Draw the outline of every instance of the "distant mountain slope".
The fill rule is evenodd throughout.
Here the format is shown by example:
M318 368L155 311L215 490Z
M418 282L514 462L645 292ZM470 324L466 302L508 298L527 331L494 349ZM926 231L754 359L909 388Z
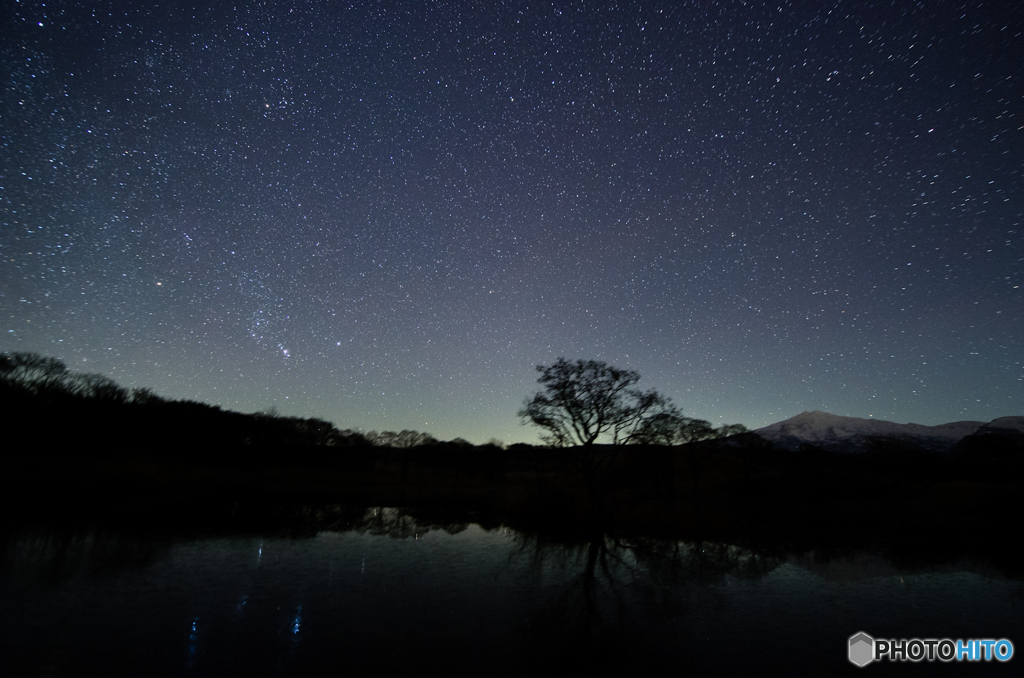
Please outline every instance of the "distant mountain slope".
M895 440L928 449L946 450L951 448L962 439L977 432L984 427L1013 428L1024 426L1024 417L1003 417L987 424L980 421L962 421L933 426L925 426L917 424L901 424L881 420L846 417L819 411L801 413L791 418L753 431L782 449L795 449L808 444L823 448L859 452L878 439Z
M998 418L982 426L970 435L966 436L957 443L955 451L961 453L976 453L981 450L991 458L991 454L1002 455L1009 455L1016 458L1020 461L1024 461L1024 416Z
M979 433L997 431L1016 431L1024 434L1024 416L1010 416L998 418L984 425L976 432Z

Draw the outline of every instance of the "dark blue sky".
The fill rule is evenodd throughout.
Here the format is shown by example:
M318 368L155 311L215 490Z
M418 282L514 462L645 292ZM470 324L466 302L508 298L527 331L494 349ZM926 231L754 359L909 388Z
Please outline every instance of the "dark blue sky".
M1017 2L581 3L243 3L192 10L186 3L2 2L0 132L0 349L37 351L170 397L197 399L248 412L275 405L283 414L324 417L344 428L426 430L442 438L536 440L514 415L535 384L534 365L561 357L598 359L642 373L641 385L670 395L689 415L758 427L811 409L926 424L1024 413L1024 86L1024 8Z

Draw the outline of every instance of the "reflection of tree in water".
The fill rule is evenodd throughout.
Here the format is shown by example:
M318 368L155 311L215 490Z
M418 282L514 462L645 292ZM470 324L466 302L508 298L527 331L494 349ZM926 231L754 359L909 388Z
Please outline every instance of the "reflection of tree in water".
M465 512L435 511L416 509L387 507L347 508L333 506L320 509L323 515L337 516L337 520L320 522L318 529L337 532L351 531L400 539L421 537L432 530L442 530L450 534L456 534L467 529L470 525Z
M464 512L430 511L416 509L354 506L335 504L276 507L257 503L253 506L237 505L230 511L223 510L210 518L210 525L199 531L188 521L176 530L155 521L151 530L140 529L148 524L140 519L131 530L105 529L71 526L31 529L0 534L0 573L21 577L29 576L42 580L61 580L83 572L95 573L146 566L163 557L175 542L205 537L272 535L289 538L309 538L321 531L366 533L400 539L421 537L434 529L456 534L467 529L473 516Z
M710 585L730 577L757 578L778 567L780 561L757 550L721 543L611 534L599 529L554 535L538 530L512 529L514 547L509 564L525 559L537 596L529 613L523 639L541 674L572 670L600 674L615 670L660 668L676 671L681 667L668 663L675 660L673 630L680 627L673 621L686 614L692 596L706 596ZM323 507L310 518L337 516L338 521L316 520L321 529L358 532L400 539L421 537L434 529L457 535L473 523L487 523L464 511L374 507L360 510ZM664 620L662 632L652 632L651 616Z
M275 534L279 536L296 538L311 537L320 532L355 532L400 539L422 536L432 530L442 530L453 535L468 528L473 516L464 512L387 507L370 507L335 504L304 505L296 507L264 507L257 505L237 507L234 526L244 526L250 528L253 534Z
M537 534L518 533L518 547L511 558L527 557L534 576L543 587L555 590L533 610L527 635L546 671L587 668L602 673L612 670L651 669L662 663L664 669L681 669L667 664L666 645L674 639L650 634L652 615L667 622L686 613L687 597L726 577L760 578L778 566L780 562L757 551L726 544L612 535L600 532L588 538L552 540ZM632 631L643 627L644 634ZM665 630L676 625L665 624Z
M93 529L63 531L53 530L39 530L18 535L7 535L0 539L0 574L13 579L53 582L69 579L82 573L96 574L113 573L123 569L145 567L163 557L170 548L170 543L162 540L140 538L122 533L101 531Z

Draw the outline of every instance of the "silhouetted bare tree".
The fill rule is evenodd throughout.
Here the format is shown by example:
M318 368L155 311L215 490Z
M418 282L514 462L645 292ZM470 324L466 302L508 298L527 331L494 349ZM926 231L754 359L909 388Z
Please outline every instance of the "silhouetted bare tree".
M388 431L375 432L377 431L371 431L365 435L365 439L374 445L380 447L407 448L436 444L438 440L428 433L411 430L404 430L400 432Z
M536 366L541 375L537 381L544 389L527 400L517 416L547 431L540 436L545 443L553 446L592 445L603 435L610 435L614 444L628 443L645 429L652 419L677 412L670 400L653 390L643 391L632 387L641 379L639 373L614 367L600 361L580 360L572 362L560 357L554 364Z
M747 428L741 424L726 424L716 429L706 420L682 416L677 410L673 409L661 413L647 420L633 438L632 442L643 444L678 445L727 437L746 432Z
M67 380L72 376L64 362L56 358L43 356L30 352L0 353L0 378L9 385L25 389L38 395L56 390L67 391Z
M56 358L43 356L30 352L0 353L0 379L5 385L26 391L34 395L48 398L57 397L70 397L88 398L98 402L119 403L127 402L130 397L129 391L119 385L113 380L101 374L73 372L69 370L64 362Z

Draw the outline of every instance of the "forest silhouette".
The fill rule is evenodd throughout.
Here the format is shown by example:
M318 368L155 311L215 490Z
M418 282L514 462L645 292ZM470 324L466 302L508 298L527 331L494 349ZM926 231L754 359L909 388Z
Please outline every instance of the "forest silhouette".
M636 436L630 445L579 444L572 446L474 445L464 440L442 441L419 431L361 433L317 418L283 417L271 412L245 414L198 402L165 399L146 389L125 389L105 376L73 372L60 360L29 353L0 354L0 403L8 443L4 445L5 509L31 520L81 520L153 528L204 530L241 524L268 525L311 506L335 503L451 510L556 533L627 531L630 535L710 539L739 543L766 540L794 545L888 545L920 550L937 547L1013 562L1008 541L998 535L1013 526L1024 475L1024 449L1017 439L972 439L944 454L929 451L882 439L863 454L838 453L807 446L797 451L778 449L755 433L713 428L701 419L673 418L674 433L666 438ZM646 430L654 431L677 411L655 409Z

